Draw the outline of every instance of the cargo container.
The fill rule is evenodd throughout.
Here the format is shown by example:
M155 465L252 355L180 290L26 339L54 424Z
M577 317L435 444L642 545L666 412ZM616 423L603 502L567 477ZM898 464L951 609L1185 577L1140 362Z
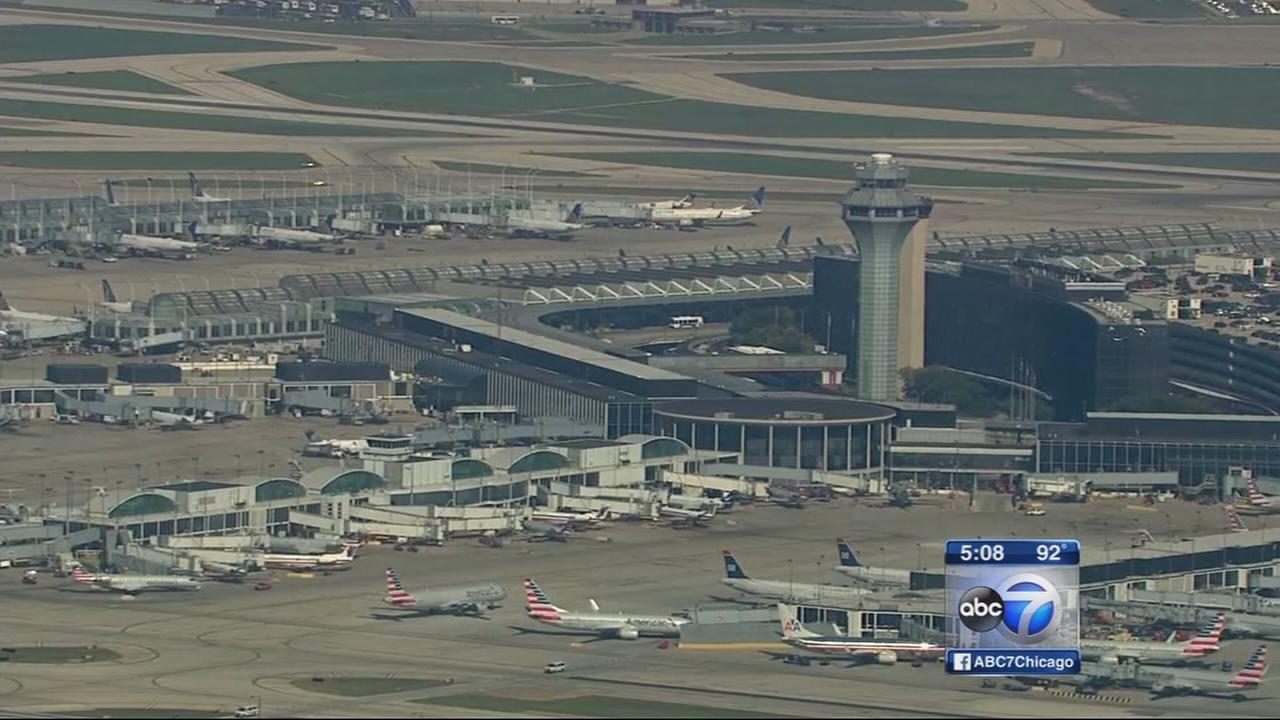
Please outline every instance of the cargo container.
M51 382L62 384L106 384L108 380L108 368L100 365L69 363L48 364L46 372L46 379Z
M178 366L170 364L128 363L119 365L117 369L117 379L123 382L134 384L171 384L180 383L182 379L182 371Z

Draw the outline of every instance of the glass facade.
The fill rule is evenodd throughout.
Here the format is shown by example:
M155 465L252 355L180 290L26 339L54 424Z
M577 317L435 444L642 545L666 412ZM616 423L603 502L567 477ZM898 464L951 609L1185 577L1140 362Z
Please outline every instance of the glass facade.
M743 464L759 466L840 471L873 469L882 467L888 421L823 423L751 423L728 420L695 419L667 416L655 413L656 434L693 443L697 449L741 453Z
M1143 441L1135 440L1117 441L1086 439L1062 439L1058 440L1041 440L1038 445L1036 468L1041 473L1132 472L1177 471L1182 484L1199 484L1208 475L1221 476L1232 466L1246 466L1259 476L1280 476L1280 444L1243 444Z

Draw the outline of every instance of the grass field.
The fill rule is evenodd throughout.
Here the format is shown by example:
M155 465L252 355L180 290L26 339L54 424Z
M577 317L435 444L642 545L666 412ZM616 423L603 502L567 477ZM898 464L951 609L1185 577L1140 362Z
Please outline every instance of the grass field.
M231 717L226 713L221 713L216 711L175 708L163 708L153 707L131 708L111 707L79 712L71 711L59 711L58 716L80 718L117 718L135 720L199 720L210 718Z
M119 170L247 170L296 170L307 162L315 162L308 155L301 153L251 152L174 152L146 151L99 152L85 151L19 151L15 152L0 152L0 166L7 166L48 169Z
M531 37L517 27L492 25L489 21L479 22L438 21L430 18L420 18L387 22L346 22L326 23L316 20L259 19L246 20L220 18L198 21L206 24L330 35L343 35L365 37L376 37L436 41L463 41L514 40Z
M317 682L310 678L300 678L290 682L293 686L306 691L351 697L359 697L417 690L427 690L443 686L445 682L436 680L408 678L325 678L323 682Z
M46 664L99 662L118 660L121 656L117 652L103 648L81 647L22 647L12 648L13 652L0 651L0 659L13 663Z
M779 137L1106 137L1107 133L1084 133L1032 127L954 122L790 110L680 99L582 77L520 68L499 63L458 61L412 62L306 63L257 67L233 72L233 76L312 103L365 108L468 115L645 129ZM512 79L522 75L534 75L538 86L534 90L516 85Z
M3 78L4 82L29 83L36 84L150 93L185 95L191 94L176 87L128 70L111 70L113 71L55 73Z
M283 185L278 178L274 179L240 178L201 174L200 179L203 186L209 188L215 188L214 195L221 194L221 189L225 187L228 191L234 188L238 192L244 190L259 190L264 189L268 191L286 189L309 188L313 187L310 181L288 180ZM146 178L126 178L112 181L113 186L117 188L121 187L146 189L148 185ZM157 179L152 184L155 189L167 189L171 179ZM181 182L186 182L185 177Z
M999 26L989 24L935 26L917 25L899 25L840 27L812 33L756 31L748 31L714 35L657 34L627 42L636 45L667 45L690 46L723 45L758 45L849 42L946 36L958 34L991 31Z
M706 0L705 6L717 8L773 8L791 10L833 10L856 11L937 11L944 12L966 10L967 3L956 0Z
M321 46L195 34L142 31L71 25L19 25L0 25L0 62L6 63L77 59L120 56L154 55L184 53L208 53L270 51L322 50Z
M504 174L509 177L522 180L527 177L550 178L599 177L599 174L562 170L556 170L515 166L504 166L493 164L471 163L455 161L433 161L435 165L444 170L455 172L469 172L479 174L499 175Z
M699 718L781 718L785 716L700 705L640 700L627 698L593 695L547 700L512 698L477 693L445 696L412 701L417 703L522 714L533 712L562 716L569 715L616 718L669 718L676 719Z
M1203 18L1209 14L1204 6L1194 0L1087 0L1092 6L1101 11L1122 17L1146 19Z
M140 110L136 109L23 100L0 99L0 115L125 126L214 131L269 135L300 136L432 137L437 136L457 136L457 134L410 129L302 122L261 118L179 112Z
M1034 153L1035 156L1099 161L1180 166L1217 169L1280 173L1280 152L1222 153L1126 153L1122 152L1094 153L1078 153Z
M809 71L731 74L726 77L750 86L811 97L902 105L1164 123L1280 129L1280 68L1180 67L1066 67L1058 68L947 69L858 71Z
M738 153L706 152L648 152L644 153L598 153L563 155L558 156L630 164L761 175L851 180L853 159L831 160ZM1057 189L1155 189L1174 186L1084 178L1007 173L913 166L909 170L912 185L947 187L979 187Z
M0 127L0 139L8 137L82 137L91 136L87 133L66 133L62 132L38 130L23 128L14 128Z
M840 52L785 53L781 52L761 53L728 53L709 55L687 55L675 56L683 59L752 62L837 61L906 60L1014 58L1030 57L1034 50L1035 42L1018 42L942 48L932 48L917 50L904 50Z
M575 20L550 21L527 25L527 27L533 30L571 34L600 34L619 33L617 29L592 25L589 19Z

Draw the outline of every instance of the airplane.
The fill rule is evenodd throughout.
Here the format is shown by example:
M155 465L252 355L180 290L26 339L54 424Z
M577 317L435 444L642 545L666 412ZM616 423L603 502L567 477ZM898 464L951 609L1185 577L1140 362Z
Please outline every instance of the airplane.
M891 568L875 568L862 565L856 557L849 542L841 538L836 540L840 564L834 570L846 575L857 581L886 586L910 586L911 571Z
M83 334L87 328L87 323L84 319L21 311L11 306L0 291L0 331L6 339L11 341L18 338L25 341L48 340Z
M850 656L871 659L881 664L894 665L901 655L916 659L927 657L935 659L945 653L946 647L927 642L890 638L864 638L845 635L834 635L824 636L806 629L798 618L795 607L779 602L778 607L784 642L794 647L818 654Z
M776 247L779 249L784 249L788 247L791 233L791 225L786 225L776 243Z
M1080 650L1084 659L1113 663L1126 662L1152 663L1157 662L1186 662L1200 660L1207 654L1217 651L1226 622L1223 614L1218 614L1213 623L1200 629L1198 635L1180 643L1170 642L1116 641L1080 639Z
M189 179L192 195L192 201L203 203L224 202L228 202L231 200L226 197L219 197L211 196L203 191L199 182L193 172L189 172Z
M104 299L99 305L115 312L124 313L132 312L133 308L133 302L119 302L109 282L106 278L102 278L101 281Z
M555 512L547 510L534 510L531 514L531 519L538 522L575 526L580 525L597 525L607 518L608 512L607 508L601 508L595 512L585 511L561 511Z
M239 582L250 573L249 563L235 565L206 560L200 560L201 569L200 576L207 579L226 582Z
M113 191L113 181L109 178L107 178L104 183L107 202L108 206L118 206L119 204L116 200Z
M317 555L297 554L269 553L261 554L258 558L258 564L262 567L269 569L285 569L297 571L303 571L317 569L328 569L350 565L354 558L355 545L344 543L342 551Z
M1272 499L1259 490L1256 480L1251 475L1247 480L1247 497L1237 500L1237 509L1252 515L1280 513L1280 506L1274 505Z
M514 212L507 215L503 224L496 229L505 230L510 237L532 237L562 239L568 237L574 232L584 229L586 225L580 221L582 216L582 204L578 202L562 220L557 220L537 217L528 212Z
M203 424L203 420L187 415L162 411L153 409L151 412L151 420L162 427L188 426L193 430L195 426Z
M594 633L602 637L609 637L636 641L640 636L679 637L680 627L690 622L687 618L668 616L638 615L629 613L603 612L594 599L589 600L591 612L575 613L553 605L531 577L523 580L526 596L528 616L542 623L567 629Z
M1217 697L1226 697L1239 701L1247 699L1246 693L1257 690L1260 686L1269 667L1267 656L1266 645L1260 645L1238 673L1233 676L1221 671L1205 670L1173 669L1158 671L1148 671L1140 668L1139 681L1150 681L1151 694L1159 697L1194 695Z
M338 242L339 236L329 232L319 232L310 230L262 225L252 227L252 236L263 243L302 249L311 249L318 245ZM322 225L325 229L332 229L335 216L330 214L324 221Z
M112 245L117 248L122 248L132 254L140 254L154 256L162 256L166 253L177 253L181 257L199 252L202 248L201 244L187 240L134 234L130 233L120 233Z
M387 595L383 602L400 609L414 610L420 614L451 613L456 614L480 614L483 609L493 610L499 607L498 603L508 596L503 585L491 582L473 585L460 585L425 588L415 593L405 591L395 569L388 567L386 571Z
M803 509L803 496L789 489L778 486L768 485L767 491L770 498L778 505L785 508L799 509Z
M641 203L635 206L642 209L649 210L658 208L665 209L684 209L691 208L696 198L696 194L691 191L686 193L683 197L677 200L664 200Z
M852 588L834 585L802 583L772 580L759 580L750 578L730 550L724 550L723 555L726 577L722 579L722 583L740 592L793 604L827 604L844 605L856 602L872 590L864 588Z
M74 583L89 585L108 590L134 595L140 592L159 591L199 591L201 586L198 581L190 577L163 575L157 576L106 574L90 574L85 572L82 567L78 566L72 572Z
M736 223L748 221L764 210L766 188L762 186L755 191L747 202L732 208L715 208L673 207L667 208L659 206L648 209L648 219L653 222L687 224L699 226L709 223L730 222Z
M1232 612L1212 613L1202 608L1163 605L1136 601L1119 601L1094 598L1088 598L1084 601L1090 610L1101 609L1122 613L1125 617L1145 620L1149 622L1166 622L1180 625L1216 617L1220 614L1226 618L1226 630L1232 635L1266 639L1280 639L1280 618L1266 615Z
M567 542L567 535L570 530L566 524L550 523L531 520L526 520L523 525L526 532L530 533L529 542L542 541Z

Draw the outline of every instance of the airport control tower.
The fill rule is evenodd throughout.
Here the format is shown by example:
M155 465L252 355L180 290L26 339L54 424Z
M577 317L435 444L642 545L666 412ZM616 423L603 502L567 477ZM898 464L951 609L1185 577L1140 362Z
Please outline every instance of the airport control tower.
M872 154L870 163L854 165L854 186L842 199L843 220L854 236L860 256L857 325L857 385L859 397L870 400L894 400L899 398L899 369L906 367L918 367L923 364L924 306L924 250L927 222L932 210L932 200L907 191L908 170L896 162L890 153Z

